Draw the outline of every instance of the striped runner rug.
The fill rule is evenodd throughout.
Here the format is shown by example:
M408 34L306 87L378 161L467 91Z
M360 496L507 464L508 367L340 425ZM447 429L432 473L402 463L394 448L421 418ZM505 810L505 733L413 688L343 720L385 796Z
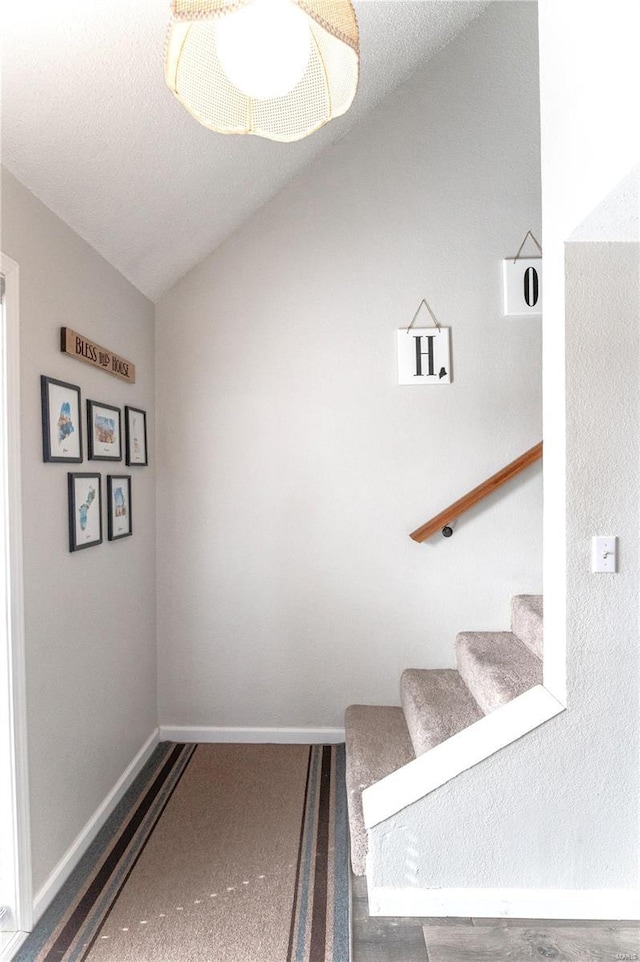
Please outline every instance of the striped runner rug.
M349 898L344 746L254 745L177 745L161 743L66 885L17 954L16 962L349 962Z

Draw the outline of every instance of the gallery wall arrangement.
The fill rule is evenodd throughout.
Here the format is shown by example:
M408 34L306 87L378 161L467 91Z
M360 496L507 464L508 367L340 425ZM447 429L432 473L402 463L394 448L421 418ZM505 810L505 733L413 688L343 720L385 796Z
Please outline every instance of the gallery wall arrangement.
M124 459L127 466L148 466L146 411L129 405L124 405L124 418L122 408L102 400L88 399L86 405L87 452L89 461L120 462ZM43 462L81 464L84 460L82 398L80 386L41 374ZM102 476L99 471L68 472L68 509L69 547L71 553L103 543L103 509ZM135 383L135 365L67 328L61 328L61 351L130 383ZM114 473L106 476L107 535L110 542L132 536L132 475Z

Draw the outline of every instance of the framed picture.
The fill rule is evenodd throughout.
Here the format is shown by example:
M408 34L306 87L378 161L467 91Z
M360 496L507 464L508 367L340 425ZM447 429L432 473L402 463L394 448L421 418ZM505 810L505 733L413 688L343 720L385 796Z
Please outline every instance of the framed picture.
M122 460L121 435L121 412L119 408L91 400L87 400L87 407L89 450L89 459L94 460L109 460L118 461Z
M81 463L83 459L81 417L81 394L80 387L42 375L41 380L41 396L43 443L43 461L48 462L72 462Z
M125 406L126 446L126 464L130 466L139 465L144 466L148 464L146 418L146 412L129 406Z
M107 508L108 522L108 538L111 541L132 535L131 486L131 475L114 475L107 478L107 490L108 504Z
M102 543L102 513L101 490L101 477L99 473L68 473L69 530L69 547L71 552L76 551Z

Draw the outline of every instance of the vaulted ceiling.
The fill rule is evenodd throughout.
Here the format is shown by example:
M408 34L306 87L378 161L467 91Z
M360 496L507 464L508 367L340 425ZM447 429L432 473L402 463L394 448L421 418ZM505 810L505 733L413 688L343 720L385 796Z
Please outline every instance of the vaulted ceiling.
M366 117L376 105L479 15L488 0L363 0L355 3L360 26L362 66L359 91L351 111L309 138L294 144L279 144L251 137L228 137L207 131L190 118L164 85L162 62L163 47L169 16L169 0L29 0L5 5L2 17L3 98L1 162L27 187L153 301L163 294L177 279L207 255L312 160Z

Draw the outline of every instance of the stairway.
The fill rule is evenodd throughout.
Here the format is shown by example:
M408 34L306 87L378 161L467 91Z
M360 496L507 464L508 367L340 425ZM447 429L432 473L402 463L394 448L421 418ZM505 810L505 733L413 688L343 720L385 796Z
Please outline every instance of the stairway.
M346 772L352 867L355 875L365 875L367 836L363 817L362 794L365 789L523 693L542 682L543 606L541 595L518 595L511 600L511 632L462 632L457 636L455 648L457 669L408 669L403 672L400 683L400 707L352 705L345 712L347 768Z

